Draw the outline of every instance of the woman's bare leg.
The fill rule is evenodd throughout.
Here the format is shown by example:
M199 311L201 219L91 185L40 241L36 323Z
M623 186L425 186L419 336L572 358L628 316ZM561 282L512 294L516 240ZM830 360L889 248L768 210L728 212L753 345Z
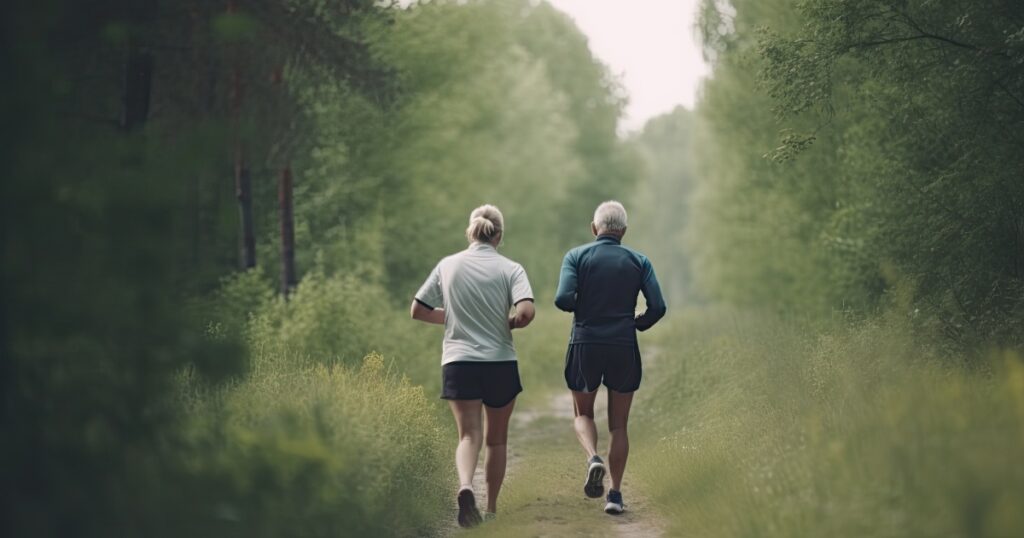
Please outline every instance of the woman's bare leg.
M611 437L609 455L609 465L613 490L620 491L622 478L628 457L629 445L627 426L633 393L624 393L608 390L608 415L609 421L608 425Z
M509 422L515 403L515 398L509 404L499 408L484 406L486 417L486 452L485 465L487 489L487 511L495 514L497 499L505 476L507 457L507 438Z
M482 400L449 400L450 407L453 413L458 429L459 441L456 451L456 463L460 484L460 489L473 488L473 478L477 464L482 441L482 420L481 416Z

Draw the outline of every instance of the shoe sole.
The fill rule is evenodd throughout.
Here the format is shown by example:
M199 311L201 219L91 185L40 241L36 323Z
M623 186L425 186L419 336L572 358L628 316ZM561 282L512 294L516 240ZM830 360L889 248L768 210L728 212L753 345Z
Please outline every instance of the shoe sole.
M608 503L604 509L605 513L612 515L620 515L624 512L624 508L622 506L611 503Z
M475 497L472 491L467 489L461 491L458 495L458 504L459 508L458 519L459 526L465 528L474 527L478 525L482 522L482 518L476 506L476 502Z
M603 479L606 473L605 465L595 462L590 465L586 482L584 488L585 495L590 498L598 498L604 495Z

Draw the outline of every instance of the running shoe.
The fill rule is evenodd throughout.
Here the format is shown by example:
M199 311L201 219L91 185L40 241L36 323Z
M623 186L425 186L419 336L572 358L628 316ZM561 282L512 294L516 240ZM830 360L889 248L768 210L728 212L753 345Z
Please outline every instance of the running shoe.
M495 520L497 516L495 512L488 512L486 511L482 513L482 521L483 523L487 523Z
M460 527L467 528L476 526L480 524L482 520L481 515L476 506L476 502L474 494L472 490L467 488L460 490L457 497L459 510L458 515L458 523Z
M607 514L618 515L624 513L624 505L621 492L616 490L609 490L606 500L607 501L604 510Z
M603 480L607 472L607 469L603 461L599 456L595 455L589 460L588 465L587 478L584 487L585 495L590 498L600 498L604 492Z

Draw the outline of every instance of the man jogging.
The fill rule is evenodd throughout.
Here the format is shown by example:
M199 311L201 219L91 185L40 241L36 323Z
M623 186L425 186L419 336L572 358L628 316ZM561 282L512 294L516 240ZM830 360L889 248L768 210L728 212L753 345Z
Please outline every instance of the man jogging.
M633 393L640 385L642 371L636 332L648 329L666 314L666 306L651 263L644 255L621 245L627 226L627 213L620 202L608 201L596 208L591 228L595 241L572 249L564 256L555 303L560 310L574 313L574 323L566 356L565 379L573 397L575 414L574 425L577 436L588 457L584 493L591 498L600 498L604 492L603 478L609 469L597 454L597 432L594 420L594 405L599 385L604 383L608 394L608 423L611 439L608 460L612 479L604 512L620 515L624 509L621 491L621 483L628 455L627 424ZM646 312L635 315L638 293L643 293L647 303Z

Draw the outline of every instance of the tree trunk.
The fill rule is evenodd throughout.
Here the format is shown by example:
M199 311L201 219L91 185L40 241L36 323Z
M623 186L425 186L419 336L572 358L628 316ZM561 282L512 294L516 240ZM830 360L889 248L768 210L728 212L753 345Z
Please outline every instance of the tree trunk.
M236 155L235 168L236 197L239 204L241 228L240 257L242 269L246 270L255 267L256 263L254 226L253 221L252 188L250 171L244 164L239 151Z
M294 223L292 197L292 176L290 164L286 164L279 177L279 187L278 191L281 240L281 292L286 298L297 283L295 265L294 234Z
M255 267L256 259L252 199L251 177L249 169L245 162L240 132L242 93L242 84L240 71L237 67L232 70L232 91L231 95L232 119L235 140L234 157L234 177L236 198L239 204L240 226L239 244L241 269L245 270Z
M241 72L235 59L236 64L231 71L231 105L232 127L234 131L234 172L235 194L239 205L240 229L239 239L240 265L244 271L256 266L256 259L252 199L252 192L250 171L245 161L241 136L241 112L243 97L243 86ZM238 8L236 0L229 0L227 6L227 13L235 13Z

